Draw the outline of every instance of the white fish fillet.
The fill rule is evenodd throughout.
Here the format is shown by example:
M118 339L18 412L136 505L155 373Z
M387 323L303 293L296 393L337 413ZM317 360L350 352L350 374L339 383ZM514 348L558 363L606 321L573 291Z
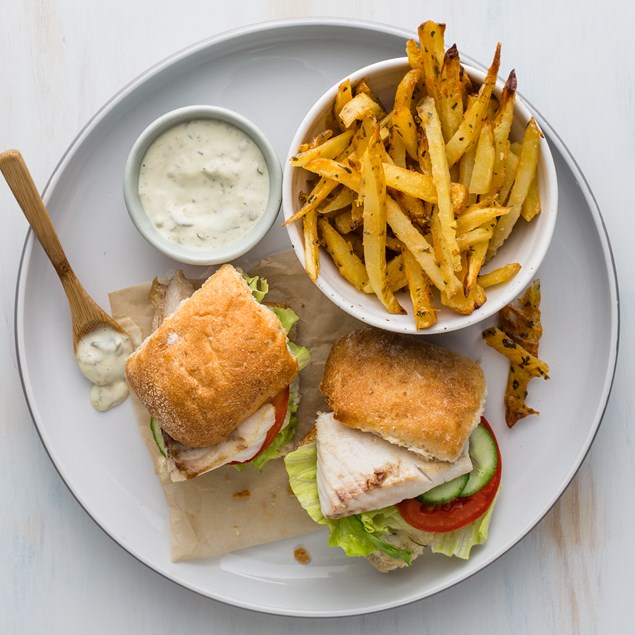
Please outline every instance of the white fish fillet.
M215 445L202 448L192 448L178 442L164 433L168 458L168 467L171 481L180 481L189 479L234 461L242 462L251 459L260 450L264 442L268 431L275 424L275 408L271 403L267 403L250 416L233 431L227 439Z
M326 518L334 519L395 504L405 499L413 498L441 484L471 471L472 467L467 444L460 458L454 463L426 460L404 448L393 444L375 435L348 427L338 422L331 413L321 413L316 421L317 439L317 484L322 512Z

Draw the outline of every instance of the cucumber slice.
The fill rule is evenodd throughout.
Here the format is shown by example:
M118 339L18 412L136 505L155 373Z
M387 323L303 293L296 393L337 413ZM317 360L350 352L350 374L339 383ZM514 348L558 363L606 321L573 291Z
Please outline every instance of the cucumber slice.
M469 474L465 474L440 485L416 497L420 502L437 504L444 503L460 496L469 480Z
M153 437L156 444L161 454L165 457L167 457L167 454L161 429L160 427L153 417L151 417L150 422L150 426Z
M469 452L473 467L472 471L469 474L469 479L460 495L462 497L466 497L475 493L484 487L491 479L497 469L498 461L498 457L496 444L491 434L483 425L479 424L470 436L469 445L470 443Z

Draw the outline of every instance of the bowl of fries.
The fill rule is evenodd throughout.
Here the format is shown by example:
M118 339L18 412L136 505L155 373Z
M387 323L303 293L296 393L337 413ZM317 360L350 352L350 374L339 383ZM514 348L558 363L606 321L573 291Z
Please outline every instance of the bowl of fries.
M535 276L551 241L557 213L557 176L550 149L531 113L517 93L514 70L505 83L498 81L500 44L487 73L462 65L455 45L444 53L442 39L433 46L420 46L412 39L407 46L407 57L383 61L357 71L328 90L309 111L294 137L285 169L283 191L285 222L294 250L315 284L337 305L360 320L380 328L405 333L435 334L461 329L488 318L519 295Z

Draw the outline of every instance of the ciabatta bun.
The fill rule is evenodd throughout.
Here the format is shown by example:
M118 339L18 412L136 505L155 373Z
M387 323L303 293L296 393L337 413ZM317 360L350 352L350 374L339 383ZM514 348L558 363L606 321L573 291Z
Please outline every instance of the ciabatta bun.
M298 372L298 362L288 349L286 334L277 316L270 310L256 301L241 274L230 265L224 265L151 334L128 360L126 371L130 386L164 431L180 443L193 447L206 447L220 442L267 401L292 382Z
M337 420L351 427L376 434L393 443L403 446L428 458L452 462L458 459L473 429L478 425L484 407L486 388L484 374L476 363L463 356L420 339L372 329L362 329L348 334L337 341L331 349L320 388Z

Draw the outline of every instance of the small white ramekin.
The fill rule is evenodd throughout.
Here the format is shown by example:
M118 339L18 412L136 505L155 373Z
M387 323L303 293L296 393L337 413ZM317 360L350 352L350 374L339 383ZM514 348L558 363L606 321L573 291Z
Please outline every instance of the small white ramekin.
M235 112L221 107L201 105L194 105L173 110L158 118L143 131L134 144L128 157L124 172L123 189L126 206L131 219L138 231L149 243L172 259L184 263L198 265L210 265L228 262L248 252L264 237L271 227L280 208L281 198L282 172L279 161L272 146L264 134L252 122ZM267 166L270 186L268 203L262 216L246 235L222 247L205 249L201 248L192 248L173 242L162 236L147 215L140 200L138 188L141 162L150 146L162 133L179 124L200 119L216 120L230 124L241 130L255 142L261 151Z

